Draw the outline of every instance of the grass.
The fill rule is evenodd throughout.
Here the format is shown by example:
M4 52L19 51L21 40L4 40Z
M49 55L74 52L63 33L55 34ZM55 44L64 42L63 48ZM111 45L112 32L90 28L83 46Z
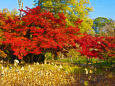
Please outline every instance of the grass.
M90 82L94 76L97 80L98 82L98 77L96 77L96 75L101 76L105 76L106 72L107 72L107 77L111 79L113 83L114 76L112 72L115 72L113 71L106 71L105 69L99 69L94 66L94 65L86 67L80 67L76 65L65 62L66 63L62 64L64 62L60 62L60 61L56 63L55 62L53 63L54 62L47 64L37 64L39 63L31 64L19 65L16 66L9 64L4 67L4 66L0 64L0 86L75 86L85 84L83 85L91 84ZM81 79L83 79L83 83L81 83ZM73 83L76 83L76 85L73 85ZM91 80L89 80L87 79L92 78ZM88 74L86 73L88 70ZM83 62L86 60L82 61ZM67 63L69 64L64 64ZM90 78L86 78L87 77L88 77ZM95 61L94 59L93 61ZM101 86L100 84L99 86ZM96 85L96 82L95 83Z
M48 52L49 58L48 56L47 61L49 61L49 64L37 64L39 63L31 64L26 64L22 66L22 65L15 66L10 64L7 64L6 67L0 64L0 86L72 86L72 84L76 82L79 83L81 82L77 80L80 80L82 74L88 76L86 75L96 74L100 75L101 74L105 74L106 72L110 72L111 71L106 71L105 68L109 69L113 66L110 63L108 64L102 60L97 59L93 58L92 61L92 65L90 66L80 66L72 64L71 63L85 64L87 63L87 59L83 57L79 58L68 58L60 59L52 61L51 58L51 56ZM112 76L113 71L115 74L115 70L112 70L111 72L108 76L110 79ZM78 75L75 79L74 74L79 75L79 78ZM87 85L87 83L88 82L84 81L84 85ZM88 74L85 74L86 72L85 68L86 70L87 68ZM103 67L101 68L99 68L95 66ZM113 62L115 61L114 59ZM50 62L51 60L51 64ZM89 63L91 63L90 61Z
M26 65L22 67L20 66L14 67L16 66L10 65L11 66L3 67L4 66L0 65L1 70L0 68L0 86L67 86L67 85L71 86L71 82L72 83L75 81L73 77L70 75L71 74L63 70L60 66L56 66L55 64L55 66L47 64L34 64L32 65Z
M65 62L72 63L85 64L87 63L87 58L83 57L79 58L69 58L59 59L56 61ZM94 63L102 61L103 60L95 59L97 58L92 58L92 63ZM90 62L89 61L89 63L90 63Z

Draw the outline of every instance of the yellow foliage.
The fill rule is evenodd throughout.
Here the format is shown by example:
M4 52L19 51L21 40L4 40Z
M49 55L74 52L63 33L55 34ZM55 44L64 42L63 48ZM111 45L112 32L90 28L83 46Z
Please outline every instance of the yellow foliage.
M63 12L67 18L67 20L66 18L67 24L65 25L70 26L70 25L74 26L74 22L79 18L84 21L82 23L80 26L80 30L82 33L87 32L93 34L94 34L94 32L92 28L93 22L93 20L88 17L89 13L89 12L93 11L93 8L89 6L90 4L89 0L39 0L39 3L42 3L40 6L52 12L57 16L59 15L56 15L60 12Z
M0 9L0 13L4 14L4 16L8 17L6 16L10 16L13 17L17 15L18 13L19 12L15 9L14 8L11 12L6 8L5 8L1 10Z
M0 50L0 57L5 58L7 57L7 55L4 51Z

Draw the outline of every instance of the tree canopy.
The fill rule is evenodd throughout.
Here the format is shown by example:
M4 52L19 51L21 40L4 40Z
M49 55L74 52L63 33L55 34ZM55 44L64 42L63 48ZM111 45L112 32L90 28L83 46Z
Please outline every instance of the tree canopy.
M96 17L98 18L94 19L93 24L94 22L93 27L96 33L100 33L99 32L103 26L105 26L107 24L111 23L111 20L108 19L104 17Z
M29 53L38 54L43 53L46 51L60 51L64 48L71 48L75 47L77 38L78 38L79 33L79 29L78 26L81 22L80 20L76 21L76 27L71 27L73 26L66 27L66 20L65 22L66 17L61 13L57 14L59 15L59 18L54 17L54 14L50 13L52 12L42 11L41 9L38 5L37 7L32 9L28 8L26 9L28 10L22 10L25 14L20 20L18 16L16 16L13 18L9 16L6 20L3 15L2 13L0 16L1 16L1 20L5 23L0 27L2 29L4 34L3 35L4 39L2 43L6 46L5 48L12 50L14 53L14 55L18 56L19 59L21 59Z
M93 20L88 17L89 13L90 12L94 9L88 5L90 5L90 4L89 0L34 0L35 4L36 5L41 6L41 8L47 9L49 11L54 13L56 17L60 11L61 12L64 13L67 18L67 20L66 18L67 24L66 22L67 26L72 26L70 25L74 26L74 22L79 18L79 19L83 20L83 21L79 27L81 32L87 32L91 33L89 32L93 33L92 24L93 26Z

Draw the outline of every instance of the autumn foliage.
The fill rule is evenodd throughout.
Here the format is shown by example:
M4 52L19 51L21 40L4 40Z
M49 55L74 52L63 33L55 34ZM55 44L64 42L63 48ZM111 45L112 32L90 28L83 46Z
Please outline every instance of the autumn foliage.
M78 33L79 30L76 24L76 27L66 27L66 24L64 14L60 13L59 14L59 18L55 18L53 14L49 12L45 11L42 11L40 7L39 6L33 9L27 8L27 10L20 10L24 12L24 14L21 20L20 21L18 17L12 18L9 16L6 20L1 14L2 19L4 19L4 22L5 24L1 26L1 28L3 31L4 35L4 39L3 43L5 46L5 48L10 46L10 48L13 52L14 50L14 55L18 56L19 59L21 59L29 53L38 54L42 53L48 49L51 50L60 50L65 47L74 46L75 46ZM81 22L78 19L77 24Z
M65 49L70 48L77 48L76 45L77 42L80 46L78 50L82 55L85 55L90 58L95 57L103 58L102 52L103 53L107 52L111 50L111 47L115 48L115 44L114 42L110 43L110 41L115 39L115 38L110 38L112 39L105 37L107 38L101 37L96 37L89 35L85 34L81 36L81 33L79 33L79 29L78 27L79 25L82 21L78 19L75 23L77 25L74 27L71 26L67 27L66 24L66 20L65 22L66 17L61 13L58 14L58 17L54 17L54 14L50 12L43 10L38 6L37 7L32 9L28 8L26 9L28 10L20 10L24 13L22 19L21 17L21 21L18 16L12 17L8 16L6 19L3 14L0 14L0 29L2 29L3 33L3 39L2 44L4 45L4 49L8 49L14 52L13 54L17 56L18 56L19 59L22 59L24 55L25 56L30 53L37 55L48 51L62 51L64 47ZM111 52L108 54L110 56L115 54L111 54ZM113 48L112 50L114 50Z
M100 37L96 36L93 36L86 34L81 38L80 38L78 42L80 45L80 47L78 51L79 52L83 55L87 56L89 58L93 58L93 57L102 59L107 58L113 56L115 56L115 53L113 53L115 50L115 37L108 37L98 36Z

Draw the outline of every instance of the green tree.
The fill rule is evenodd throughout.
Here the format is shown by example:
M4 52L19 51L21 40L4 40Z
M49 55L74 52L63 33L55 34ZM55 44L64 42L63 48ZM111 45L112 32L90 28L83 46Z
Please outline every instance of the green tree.
M91 7L89 7L90 2L88 1L90 0L34 0L35 5L34 3L35 7L37 5L42 7L40 8L47 9L47 10L52 12L56 15L54 16L58 16L59 11L60 12L63 12L67 18L66 20L67 22L67 26L72 26L70 25L74 26L74 22L79 18L79 19L83 20L83 21L80 26L80 28L79 26L81 32L91 32L92 34L93 30L92 28L93 22L93 20L88 17L89 13L90 12L94 9Z
M100 33L102 31L101 28L103 28L106 24L110 24L112 20L110 19L108 19L104 17L98 17L95 19L94 20L93 24L94 22L93 26L93 30L94 29L96 33Z

